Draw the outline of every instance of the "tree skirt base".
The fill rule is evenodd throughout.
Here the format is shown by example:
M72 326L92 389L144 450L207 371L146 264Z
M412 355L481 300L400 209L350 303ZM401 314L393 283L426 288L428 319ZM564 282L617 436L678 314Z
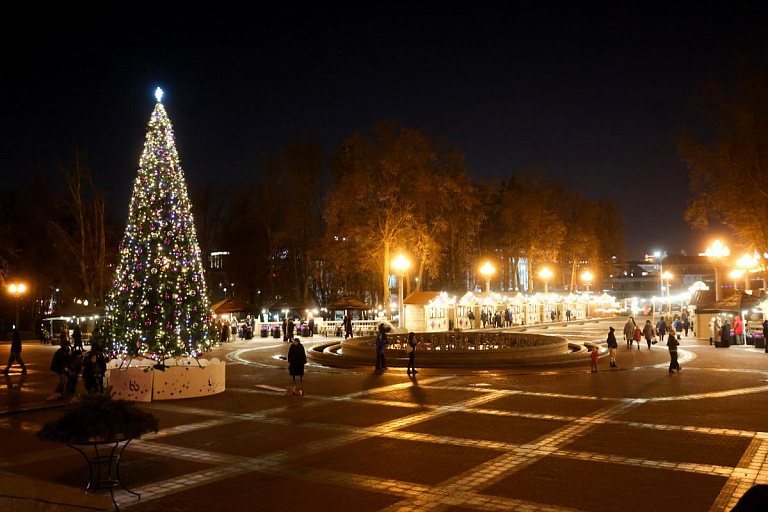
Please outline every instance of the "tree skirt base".
M133 401L148 402L155 400L167 400L198 397L218 394L225 391L225 364L216 358L211 360L187 358L164 360L165 370L155 369L156 361L142 358L129 360L112 360L107 369L107 385L111 385L114 398Z

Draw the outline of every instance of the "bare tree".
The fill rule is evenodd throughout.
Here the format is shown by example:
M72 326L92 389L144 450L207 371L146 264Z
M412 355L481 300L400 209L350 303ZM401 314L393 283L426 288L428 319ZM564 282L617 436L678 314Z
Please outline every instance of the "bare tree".
M63 221L50 221L49 225L55 243L73 258L79 276L82 295L92 303L103 301L106 282L106 265L105 206L104 193L93 185L91 173L87 165L85 156L77 149L72 170L61 168L65 178L69 195L61 204L66 215Z

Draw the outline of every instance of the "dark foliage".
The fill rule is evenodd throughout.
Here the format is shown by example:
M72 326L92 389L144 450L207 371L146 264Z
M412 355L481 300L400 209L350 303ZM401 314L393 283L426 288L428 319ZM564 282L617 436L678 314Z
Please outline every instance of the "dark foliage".
M55 421L46 423L37 435L40 440L76 444L85 444L96 441L113 441L133 439L149 432L158 432L158 420L151 414L143 411L132 402L112 399L110 395L106 393L102 395L83 395L80 402L71 406L62 417Z

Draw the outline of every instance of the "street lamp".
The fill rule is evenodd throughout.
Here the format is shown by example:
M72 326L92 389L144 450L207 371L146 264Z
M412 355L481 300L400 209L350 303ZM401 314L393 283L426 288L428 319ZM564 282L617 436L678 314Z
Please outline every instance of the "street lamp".
M480 269L480 273L484 276L486 285L486 292L490 294L490 283L491 277L495 272L495 268L490 262L486 261L484 265Z
M9 285L8 289L10 293L16 300L16 321L15 325L18 329L19 325L19 300L22 294L24 294L26 290L25 284L21 283L13 283Z
M741 278L746 274L745 270L741 269L734 269L728 276L734 280L734 287L738 292L738 288L737 281Z
M699 255L708 257L714 266L715 272L715 282L716 300L720 300L722 297L722 283L719 268L722 264L723 259L730 255L730 249L726 246L722 244L719 240L715 240L712 246L708 247L704 253L700 253Z
M545 268L540 271L539 276L544 280L545 288L545 294L549 293L548 292L548 281L553 275L552 271L545 267Z
M665 271L662 275L662 283L666 280L667 282L666 288L667 286L668 305L668 312L671 317L672 312L671 309L671 298L670 294L671 284L670 282L673 276L669 271Z
M581 276L582 281L586 284L587 290L587 297L589 294L589 288L590 284L594 277L589 270L586 270Z
M399 254L392 263L393 268L399 276L399 296L398 300L399 312L399 318L398 323L400 328L405 328L404 321L403 289L403 283L406 272L410 265L410 263L403 254Z
M749 273L755 271L759 264L758 258L752 255L745 253L742 257L737 260L736 265L738 268L744 270L745 282L745 292L750 288L750 280Z

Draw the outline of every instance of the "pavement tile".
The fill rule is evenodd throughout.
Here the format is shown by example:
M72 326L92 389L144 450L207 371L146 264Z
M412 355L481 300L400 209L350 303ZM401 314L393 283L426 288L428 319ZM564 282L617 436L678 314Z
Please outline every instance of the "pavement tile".
M162 410L150 407L142 406L142 408L154 415L159 420L159 428L160 430L172 427L209 420L210 416L191 414L172 411Z
M683 462L735 467L752 440L746 437L722 436L685 432L638 428L621 425L601 425L594 428L589 434L562 448L566 450L580 451L649 459L657 461Z
M261 510L290 511L335 512L343 510L380 510L400 501L402 498L388 494L330 484L314 484L308 485L306 481L283 476L254 472L236 476L206 485L199 486L188 492L179 492L150 501L134 505L129 509L139 512L186 512L192 510L218 511Z
M448 436L476 440L480 441L484 440L516 444L521 444L529 442L558 428L564 426L567 422L513 417L456 412L437 417L424 422L414 424L403 430L441 436Z
M766 416L766 396L768 392L717 398L708 398L697 400L689 400L650 402L642 404L620 415L616 419L636 422L659 423L715 428L764 431L768 430L768 420ZM678 377L685 375L674 375Z
M270 416L289 420L292 424L299 425L306 423L323 423L348 425L361 427L375 425L420 412L423 410L404 407L388 406L350 401L325 402L321 405L308 401L303 402L298 398L292 407L284 411L273 414Z
M229 413L243 413L256 412L267 409L284 406L290 403L293 397L287 397L283 395L274 393L252 393L244 394L230 391L226 391L213 397L207 397L182 399L159 402L159 408L166 409L175 406L182 408L200 408L223 411ZM143 406L149 410L153 409L153 404L147 404Z
M120 474L125 485L130 488L135 488L158 481L194 472L211 466L203 463L163 456L161 452L155 454L131 451L130 444L124 453L120 465ZM71 454L43 461L38 461L14 466L11 470L16 473L38 479L84 489L88 480L88 470L86 462L81 455L71 449Z
M304 458L296 459L295 464L299 465L372 476L430 485L434 485L457 474L468 470L497 456L499 452L494 450L446 445L438 445L413 441L377 438L369 438Z
M453 404L481 396L483 392L470 390L460 390L431 388L425 388L415 385L405 389L380 393L371 394L369 397L377 400L383 400L414 403L421 405L449 405Z
M551 397L537 395L513 394L477 406L481 409L492 409L513 412L524 412L568 416L583 416L615 403L614 401L596 400L590 400L575 398Z
M727 480L721 477L661 469L636 467L600 462L546 458L512 474L482 491L482 493L539 503L597 512L645 512L655 510L669 510L671 506L678 512L708 510Z
M326 429L313 429L298 425L286 426L281 426L255 421L240 421L232 423L178 434L153 440L153 444L166 444L176 446L182 446L207 451L247 457L256 457L271 452L288 448L338 435L337 431Z
M57 443L39 441L36 435L36 431L27 430L7 429L4 428L0 430L0 436L2 436L2 443L0 443L0 464L12 464L14 460L25 455L53 450L59 448L64 445Z

